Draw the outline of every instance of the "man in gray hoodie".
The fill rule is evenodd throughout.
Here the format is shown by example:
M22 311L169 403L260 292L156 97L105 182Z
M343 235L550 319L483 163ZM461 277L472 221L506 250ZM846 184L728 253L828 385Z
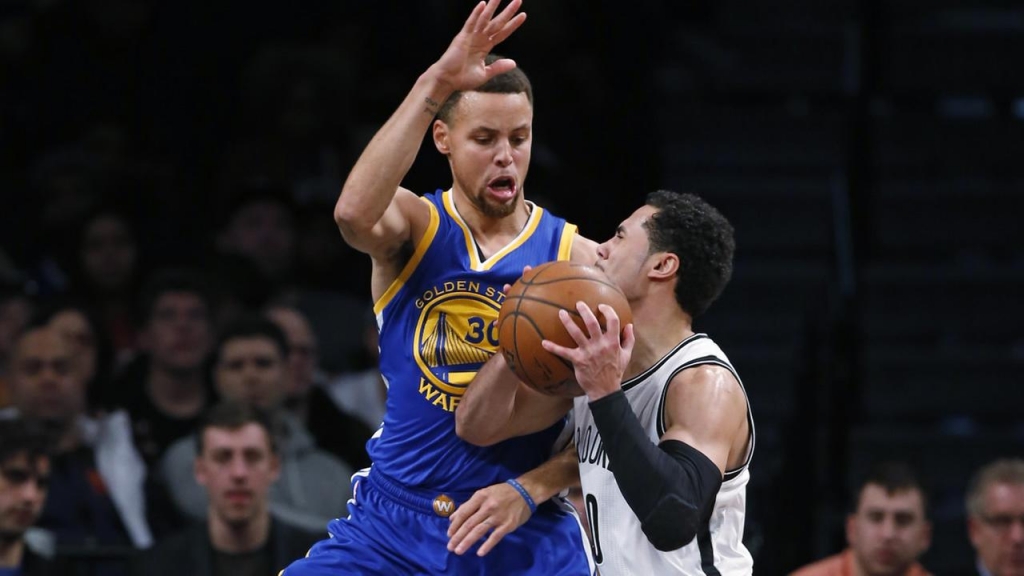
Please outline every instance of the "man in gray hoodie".
M338 459L316 447L312 436L300 421L282 407L288 384L287 358L288 348L286 338L279 328L267 319L255 316L242 318L228 325L221 335L213 352L212 377L216 390L223 400L247 403L266 411L273 419L280 448L281 470L279 480L270 488L270 512L279 521L307 530L322 531L331 519L344 515L347 501L351 495L348 480L354 472ZM208 508L207 492L195 481L193 465L196 455L194 437L180 439L169 448L160 465L160 472L176 504L185 515L198 519L204 518Z

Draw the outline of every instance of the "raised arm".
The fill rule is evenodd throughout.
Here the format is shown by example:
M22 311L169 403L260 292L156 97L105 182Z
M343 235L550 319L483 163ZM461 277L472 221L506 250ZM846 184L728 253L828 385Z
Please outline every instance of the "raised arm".
M410 192L400 187L418 152L425 132L430 126L438 109L454 91L475 88L494 76L515 68L513 60L503 59L486 66L484 59L493 47L503 41L523 23L526 14L517 13L522 0L513 0L501 13L494 15L500 0L478 3L442 57L421 75L399 107L368 144L349 174L335 207L334 216L344 238L351 246L374 257L375 261L387 258L424 229L429 221L429 209Z

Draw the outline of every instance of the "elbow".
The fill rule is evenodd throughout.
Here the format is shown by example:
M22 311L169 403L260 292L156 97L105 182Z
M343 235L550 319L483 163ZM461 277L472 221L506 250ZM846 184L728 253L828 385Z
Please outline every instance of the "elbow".
M456 426L456 433L459 438L472 445L479 447L489 447L498 442L498 440L483 433L484 431L478 429L480 426L475 426L470 422L468 417L464 416L464 412L457 409L455 414Z
M351 202L346 201L344 190L335 205L334 214L334 219L339 228L346 229L350 229L357 225L362 221L366 220L364 213L360 219L360 213L356 206Z
M699 513L696 507L677 498L670 498L658 505L654 510L640 525L649 542L659 551L668 552L682 548L692 542L696 536L701 523Z

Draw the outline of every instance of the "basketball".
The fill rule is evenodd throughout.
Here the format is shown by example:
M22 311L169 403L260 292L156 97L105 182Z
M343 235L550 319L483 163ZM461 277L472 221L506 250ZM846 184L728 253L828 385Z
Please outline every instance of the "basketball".
M540 342L545 339L566 347L577 347L576 343L567 332L558 316L558 311L565 309L585 334L587 330L576 307L578 300L586 303L596 315L602 328L606 328L605 318L597 309L598 304L606 304L614 309L620 320L620 329L632 321L631 311L623 292L598 268L566 261L554 261L532 268L511 287L500 309L498 321L499 348L510 368L526 384L543 393L563 397L575 397L585 394L575 380L572 363L544 350Z

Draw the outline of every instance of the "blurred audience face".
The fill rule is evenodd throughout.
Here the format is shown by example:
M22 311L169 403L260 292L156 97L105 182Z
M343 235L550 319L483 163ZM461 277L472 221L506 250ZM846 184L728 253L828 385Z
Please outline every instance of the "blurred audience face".
M237 429L210 427L203 432L203 452L197 455L195 466L196 481L207 489L211 515L233 527L244 526L262 514L266 514L269 488L279 475L279 459L272 451L267 433L259 424L249 423Z
M60 424L65 424L83 412L85 407L85 384L79 379L74 367L74 355L66 339L50 326L26 331L16 343L12 359L11 374L13 403L25 418Z
M279 405L288 386L289 377L284 356L273 340L267 337L255 335L229 339L223 343L215 371L215 381L218 392L226 400L246 403L264 410L272 410Z
M13 455L0 465L0 541L8 542L22 537L25 531L37 521L46 498L50 467L49 458L41 456L31 459L26 453Z
M244 205L235 213L219 238L219 247L226 252L242 255L254 263L262 273L271 278L279 278L291 268L295 237L292 219L286 208L277 202L268 201L254 201Z
M874 576L903 574L930 546L931 526L925 517L923 500L920 491L915 489L898 490L890 493L881 485L869 483L861 491L857 509L847 520L847 539L864 574Z
M164 293L157 298L147 325L141 336L142 345L150 354L154 367L173 372L188 372L199 369L212 343L212 330L210 312L201 296L193 293L172 291Z
M32 313L32 304L28 297L21 295L12 295L0 301L0 368L4 366L4 361L9 357L17 334L27 325Z
M51 319L48 326L56 331L65 341L72 352L73 360L73 369L77 378L82 382L87 384L91 382L96 373L98 358L98 351L95 333L86 316L80 311L73 309L68 309L55 314Z
M283 306L278 306L267 311L266 316L284 332L289 346L288 367L290 380L287 392L287 397L297 397L306 394L313 383L318 364L318 344L314 333L306 317L299 311L294 308Z
M968 530L970 539L981 561L993 576L1024 576L1024 484L996 481L985 486L981 494L980 510L968 517Z
M113 214L101 214L88 223L83 234L80 257L83 270L92 286L105 293L117 292L127 287L133 276L137 257L137 248L128 225L118 216Z

